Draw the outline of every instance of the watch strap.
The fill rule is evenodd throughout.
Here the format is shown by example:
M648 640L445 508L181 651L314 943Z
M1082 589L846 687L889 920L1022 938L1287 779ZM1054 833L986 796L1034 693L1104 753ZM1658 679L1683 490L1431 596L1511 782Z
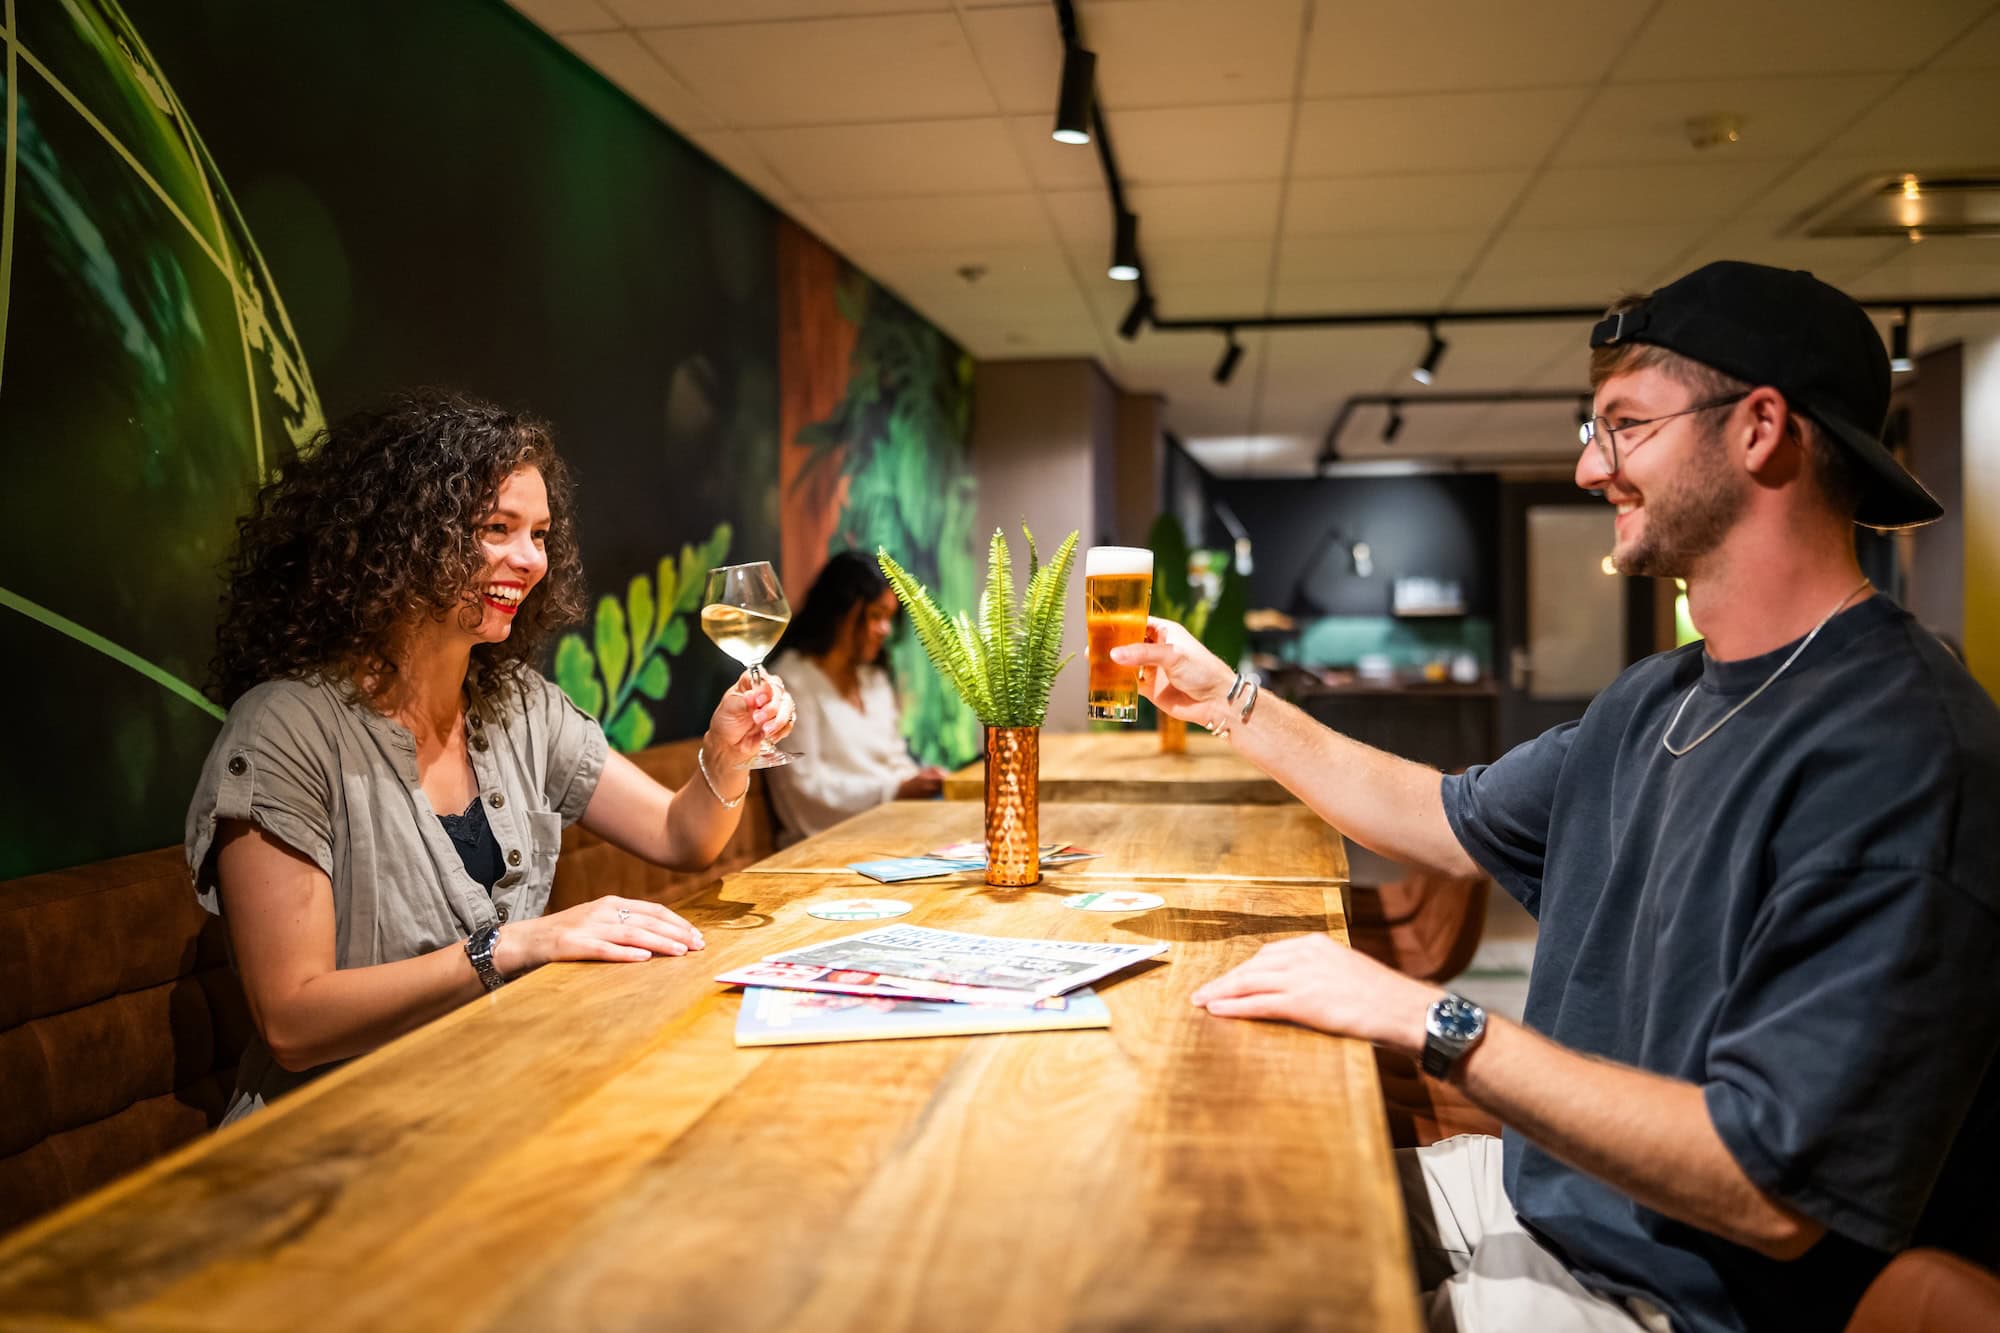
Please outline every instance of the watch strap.
M498 923L477 929L467 940L465 947L468 958L485 988L489 992L499 989L506 981L493 962L493 954L499 929Z

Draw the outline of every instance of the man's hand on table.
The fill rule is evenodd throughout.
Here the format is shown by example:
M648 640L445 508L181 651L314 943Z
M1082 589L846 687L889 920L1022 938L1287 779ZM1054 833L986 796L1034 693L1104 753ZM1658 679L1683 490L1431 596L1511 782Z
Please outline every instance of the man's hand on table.
M1330 1034L1362 1039L1413 1055L1422 1053L1427 1008L1443 991L1398 972L1323 935L1307 935L1269 944L1250 960L1196 989L1190 1000L1218 1017L1286 1020Z

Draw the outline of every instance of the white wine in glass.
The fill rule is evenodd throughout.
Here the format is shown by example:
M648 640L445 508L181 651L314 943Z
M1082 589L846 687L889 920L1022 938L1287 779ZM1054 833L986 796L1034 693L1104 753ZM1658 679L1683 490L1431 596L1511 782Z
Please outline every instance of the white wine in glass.
M747 667L753 682L763 680L762 663L782 634L792 614L777 577L769 562L760 561L711 569L708 574L701 617L702 631L724 652ZM794 762L800 755L777 749L766 740L753 758L742 766L748 768L769 768Z

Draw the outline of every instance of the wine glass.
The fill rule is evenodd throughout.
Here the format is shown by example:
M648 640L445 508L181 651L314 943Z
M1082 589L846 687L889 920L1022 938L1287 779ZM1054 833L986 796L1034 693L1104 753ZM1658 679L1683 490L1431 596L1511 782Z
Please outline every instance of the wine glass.
M700 619L703 632L724 652L747 667L753 683L763 681L762 663L782 634L792 615L777 575L767 560L710 569L708 574ZM739 767L755 769L786 765L801 756L778 749L766 739L755 756Z

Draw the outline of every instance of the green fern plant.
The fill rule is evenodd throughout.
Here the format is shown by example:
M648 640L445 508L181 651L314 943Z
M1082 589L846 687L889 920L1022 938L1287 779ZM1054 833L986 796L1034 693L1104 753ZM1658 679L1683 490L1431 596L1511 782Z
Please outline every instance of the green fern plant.
M979 600L977 625L963 608L951 616L883 549L878 549L878 563L891 584L930 660L984 725L1001 727L1042 726L1054 678L1074 655L1061 656L1064 602L1080 533L1072 531L1046 566L1041 563L1032 533L1023 525L1029 551L1029 573L1024 600L1017 606L1011 556L1004 534L996 529L989 546L987 585Z

